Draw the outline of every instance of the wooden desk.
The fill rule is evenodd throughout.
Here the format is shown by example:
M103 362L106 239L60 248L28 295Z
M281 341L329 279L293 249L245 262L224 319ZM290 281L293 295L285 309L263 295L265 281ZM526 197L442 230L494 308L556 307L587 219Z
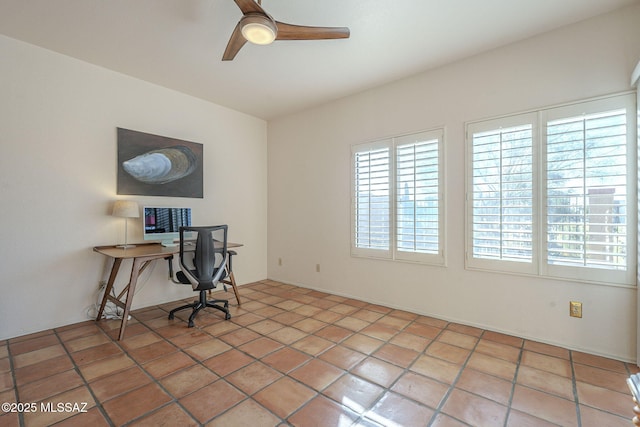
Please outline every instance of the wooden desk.
M138 278L151 262L158 259L168 259L171 263L172 256L179 253L179 246L171 247L165 247L158 243L145 243L126 249L113 246L102 246L94 247L93 250L114 260L113 264L96 319L96 322L100 320L107 302L110 301L123 309L122 320L118 340L123 338ZM129 282L117 296L111 295L115 280L123 260L132 258L133 262ZM240 300L238 291L232 269L228 278L221 282L232 286L239 306ZM242 246L241 244L233 243L228 243L227 248L233 248ZM123 299L126 293L126 299Z

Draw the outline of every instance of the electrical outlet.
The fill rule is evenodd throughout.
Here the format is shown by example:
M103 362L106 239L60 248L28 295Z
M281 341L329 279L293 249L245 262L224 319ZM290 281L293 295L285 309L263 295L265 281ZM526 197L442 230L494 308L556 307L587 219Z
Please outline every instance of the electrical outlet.
M106 287L107 283L107 282L103 280L101 281L100 281L98 286L98 290L101 290Z
M316 264L316 272L318 272L319 274L320 270L320 264Z
M278 265L281 266L282 266L282 258L278 258Z
M579 302L570 301L570 315L571 317L582 318L582 304L583 303Z

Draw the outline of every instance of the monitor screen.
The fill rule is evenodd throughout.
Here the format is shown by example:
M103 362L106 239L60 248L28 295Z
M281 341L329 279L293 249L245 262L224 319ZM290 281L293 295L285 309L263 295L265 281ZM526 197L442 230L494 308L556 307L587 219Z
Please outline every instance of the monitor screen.
M191 226L191 208L159 207L144 207L143 224L143 236L144 240L160 241L165 246L176 246L175 240L179 240L179 230L181 226Z

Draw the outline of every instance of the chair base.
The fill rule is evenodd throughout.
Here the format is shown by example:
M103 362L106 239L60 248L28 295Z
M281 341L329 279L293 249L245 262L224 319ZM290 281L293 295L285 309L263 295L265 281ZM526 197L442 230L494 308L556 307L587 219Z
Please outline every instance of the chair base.
M211 300L207 300L207 291L203 290L199 292L200 296L199 300L191 304L188 304L171 310L168 316L169 320L174 319L174 314L181 310L190 308L193 310L188 320L188 327L194 327L194 319L199 311L207 307L215 308L225 313L225 320L229 320L231 317L228 306L229 305L228 300L221 300L217 299Z

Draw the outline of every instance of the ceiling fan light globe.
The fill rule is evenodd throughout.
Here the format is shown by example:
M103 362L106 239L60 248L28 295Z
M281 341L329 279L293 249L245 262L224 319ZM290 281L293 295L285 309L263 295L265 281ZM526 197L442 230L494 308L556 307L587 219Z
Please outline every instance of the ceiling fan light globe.
M242 21L241 32L244 38L251 43L261 45L266 45L271 43L276 39L277 29L271 20L261 15L255 16L248 15L244 17Z

